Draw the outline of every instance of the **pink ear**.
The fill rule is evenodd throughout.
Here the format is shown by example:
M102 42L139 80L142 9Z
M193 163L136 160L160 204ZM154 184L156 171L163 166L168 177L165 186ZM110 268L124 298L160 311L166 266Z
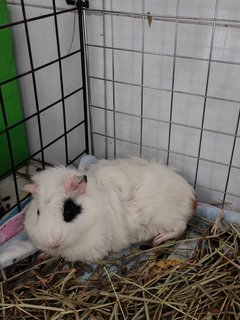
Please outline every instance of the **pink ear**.
M32 194L36 194L37 192L37 185L33 183L26 185L23 187L23 191L24 190Z
M69 177L66 181L64 185L64 187L67 193L69 193L73 195L76 195L85 193L86 189L87 181L87 176L84 175L79 177L79 176L74 175L74 176Z

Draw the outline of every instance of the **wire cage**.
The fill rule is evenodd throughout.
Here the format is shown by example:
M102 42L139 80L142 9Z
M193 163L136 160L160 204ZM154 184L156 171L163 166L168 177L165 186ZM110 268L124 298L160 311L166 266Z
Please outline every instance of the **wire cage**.
M0 178L3 182L0 186L1 216L17 206L19 211L22 203L28 196L21 190L29 175L37 170L44 169L46 165L55 164L71 165L77 162L83 153L89 153L88 140L88 134L85 69L82 24L82 5L68 7L64 0L60 3L54 0L37 5L32 1L2 1L1 8L1 14L6 13L1 21L0 30L0 37L8 36L6 43L2 41L0 48L3 55L5 45L9 47L5 54L14 57L15 50L15 60L9 62L5 56L2 61L2 68L8 63L7 67L13 69L12 73L7 72L2 74L0 85L1 128L0 133L1 173ZM18 105L13 106L12 95L19 95ZM16 90L10 93L13 83ZM9 16L6 9L8 4Z
M18 207L26 195L20 192L19 179L23 165L27 166L32 159L40 161L42 168L49 164L76 164L83 153L91 153L100 158L111 158L131 156L138 156L149 159L160 159L167 164L176 168L196 189L199 201L210 203L239 205L239 158L240 154L239 115L240 92L239 87L239 51L240 3L235 0L227 1L223 0L197 1L176 0L146 1L142 0L128 1L105 0L101 1L87 1L67 1L71 6L64 1L46 0L38 5L32 0L8 1L11 20L0 25L0 31L11 30L14 40L17 69L15 76L1 78L0 87L1 116L4 124L0 132L0 140L6 139L9 168L0 174L2 180L11 173L11 185L16 200L9 210L17 203ZM13 122L9 118L4 90L6 86L16 80L20 88L24 115ZM16 162L17 148L13 147L14 130L21 125L27 133L28 154Z
M187 1L183 0L165 1L146 1L91 1L90 9L85 10L86 19L86 47L88 66L88 84L91 140L93 151L96 155L106 158L134 155L150 159L156 158L177 169L195 188L200 201L221 204L230 203L235 206L239 205L239 86L237 79L239 64L239 2L219 0L205 1Z

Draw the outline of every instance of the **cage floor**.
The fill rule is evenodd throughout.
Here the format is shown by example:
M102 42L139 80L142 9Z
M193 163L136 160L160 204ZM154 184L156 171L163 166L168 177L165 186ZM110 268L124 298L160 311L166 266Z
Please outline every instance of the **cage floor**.
M230 319L239 320L240 304L239 241L238 237L239 233L231 224L220 230L216 236L211 235L210 227L208 224L196 239L198 244L191 259L185 261L169 259L169 255L175 251L174 243L180 245L189 240L183 239L164 243L157 247L151 248L151 244L139 247L130 248L125 255L113 255L108 259L101 261L96 265L86 264L80 262L68 263L61 259L53 258L42 262L38 262L35 255L2 271L2 289L0 309L6 319L15 319L15 316L19 316L23 319L53 319L57 320L78 319L104 320L115 319L150 319L154 320L189 319L199 320ZM198 230L198 226L189 226L190 229ZM83 277L86 273L92 276Z

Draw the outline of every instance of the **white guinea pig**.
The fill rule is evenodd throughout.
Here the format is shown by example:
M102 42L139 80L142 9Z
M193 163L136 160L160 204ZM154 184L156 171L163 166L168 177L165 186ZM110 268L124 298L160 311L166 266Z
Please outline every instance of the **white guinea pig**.
M184 232L188 221L194 213L197 203L194 191L184 179L166 166L136 158L131 159L111 160L102 160L90 167L87 172L81 172L73 168L57 167L48 169L38 173L33 178L33 183L25 186L25 190L33 194L33 198L26 212L25 219L25 228L33 242L38 248L52 255L61 256L70 261L81 260L95 261L104 257L111 252L120 250L132 244L154 238L153 243L157 245L164 241L178 237Z

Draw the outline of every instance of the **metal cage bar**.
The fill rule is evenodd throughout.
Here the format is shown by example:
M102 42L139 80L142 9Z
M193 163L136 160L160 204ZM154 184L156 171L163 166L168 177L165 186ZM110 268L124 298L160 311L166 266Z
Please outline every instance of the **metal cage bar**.
M179 0L177 0L176 16L175 29L174 49L173 62L172 78L171 91L171 95L170 114L169 125L168 144L167 163L168 165L169 163L169 159L170 153L169 153L171 146L171 138L172 120L173 108L174 90L175 77L176 61L177 46L178 32L178 25L179 7Z
M208 90L209 86L209 81L211 66L212 53L213 49L214 37L215 33L216 25L215 21L217 17L218 7L218 0L216 0L215 5L214 19L213 20L212 33L211 40L209 57L207 73L207 77L206 82L204 102L202 116L201 127L199 145L198 152L198 156L195 174L194 183L194 187L196 187L197 183L198 174L199 166L199 158L201 153L202 139L203 131L205 116L206 107Z
M43 142L41 125L41 121L39 111L39 104L38 97L36 80L35 76L35 72L33 71L34 67L32 52L31 47L29 32L28 28L28 24L26 20L26 14L24 0L21 0L21 4L22 12L24 20L24 24L27 41L28 52L30 63L31 68L32 80L33 84L35 101L36 109L37 114L38 128L40 143L41 151L43 148ZM43 169L45 168L44 154L42 150L41 152L41 157Z
M142 16L142 21L141 25L142 29L142 42L141 47L142 51L141 56L141 88L140 109L141 110L140 113L141 117L140 118L140 149L139 154L141 158L142 154L142 150L143 134L143 123L144 105L144 94L143 90L144 78L144 47L145 31L144 16ZM142 13L144 13L145 9L145 0L142 0Z
M64 93L63 74L61 58L60 45L59 35L57 18L56 13L56 4L55 0L52 0L54 16L54 20L56 36L57 48L58 62L59 66L60 78L61 96L61 100L63 115L63 119L64 137L65 146L66 164L70 163L69 162L68 147L68 142L66 133L67 129L66 120L66 115Z
M115 81L114 83L115 77L115 61L114 50L112 50L112 54L111 56L112 62L111 60L112 74L112 81L113 79L112 86L113 86L112 93L113 105L112 103L113 111L117 110L116 109L115 98ZM113 112L113 138L114 142L113 151L114 157L116 157L116 121L115 112ZM112 47L114 47L114 24L113 15L111 15L111 39ZM111 11L113 8L112 0L110 1Z
M84 119L85 139L85 153L89 153L90 148L89 147L89 140L88 133L89 135L88 122L88 110L87 91L86 72L86 68L85 55L86 57L85 48L85 36L84 29L85 23L83 11L83 4L86 3L81 0L82 1L78 1L77 6L78 10L79 26L80 48L81 48L80 52L81 56L81 70L82 74L83 94L83 101ZM79 156L83 155L81 154L81 152Z

